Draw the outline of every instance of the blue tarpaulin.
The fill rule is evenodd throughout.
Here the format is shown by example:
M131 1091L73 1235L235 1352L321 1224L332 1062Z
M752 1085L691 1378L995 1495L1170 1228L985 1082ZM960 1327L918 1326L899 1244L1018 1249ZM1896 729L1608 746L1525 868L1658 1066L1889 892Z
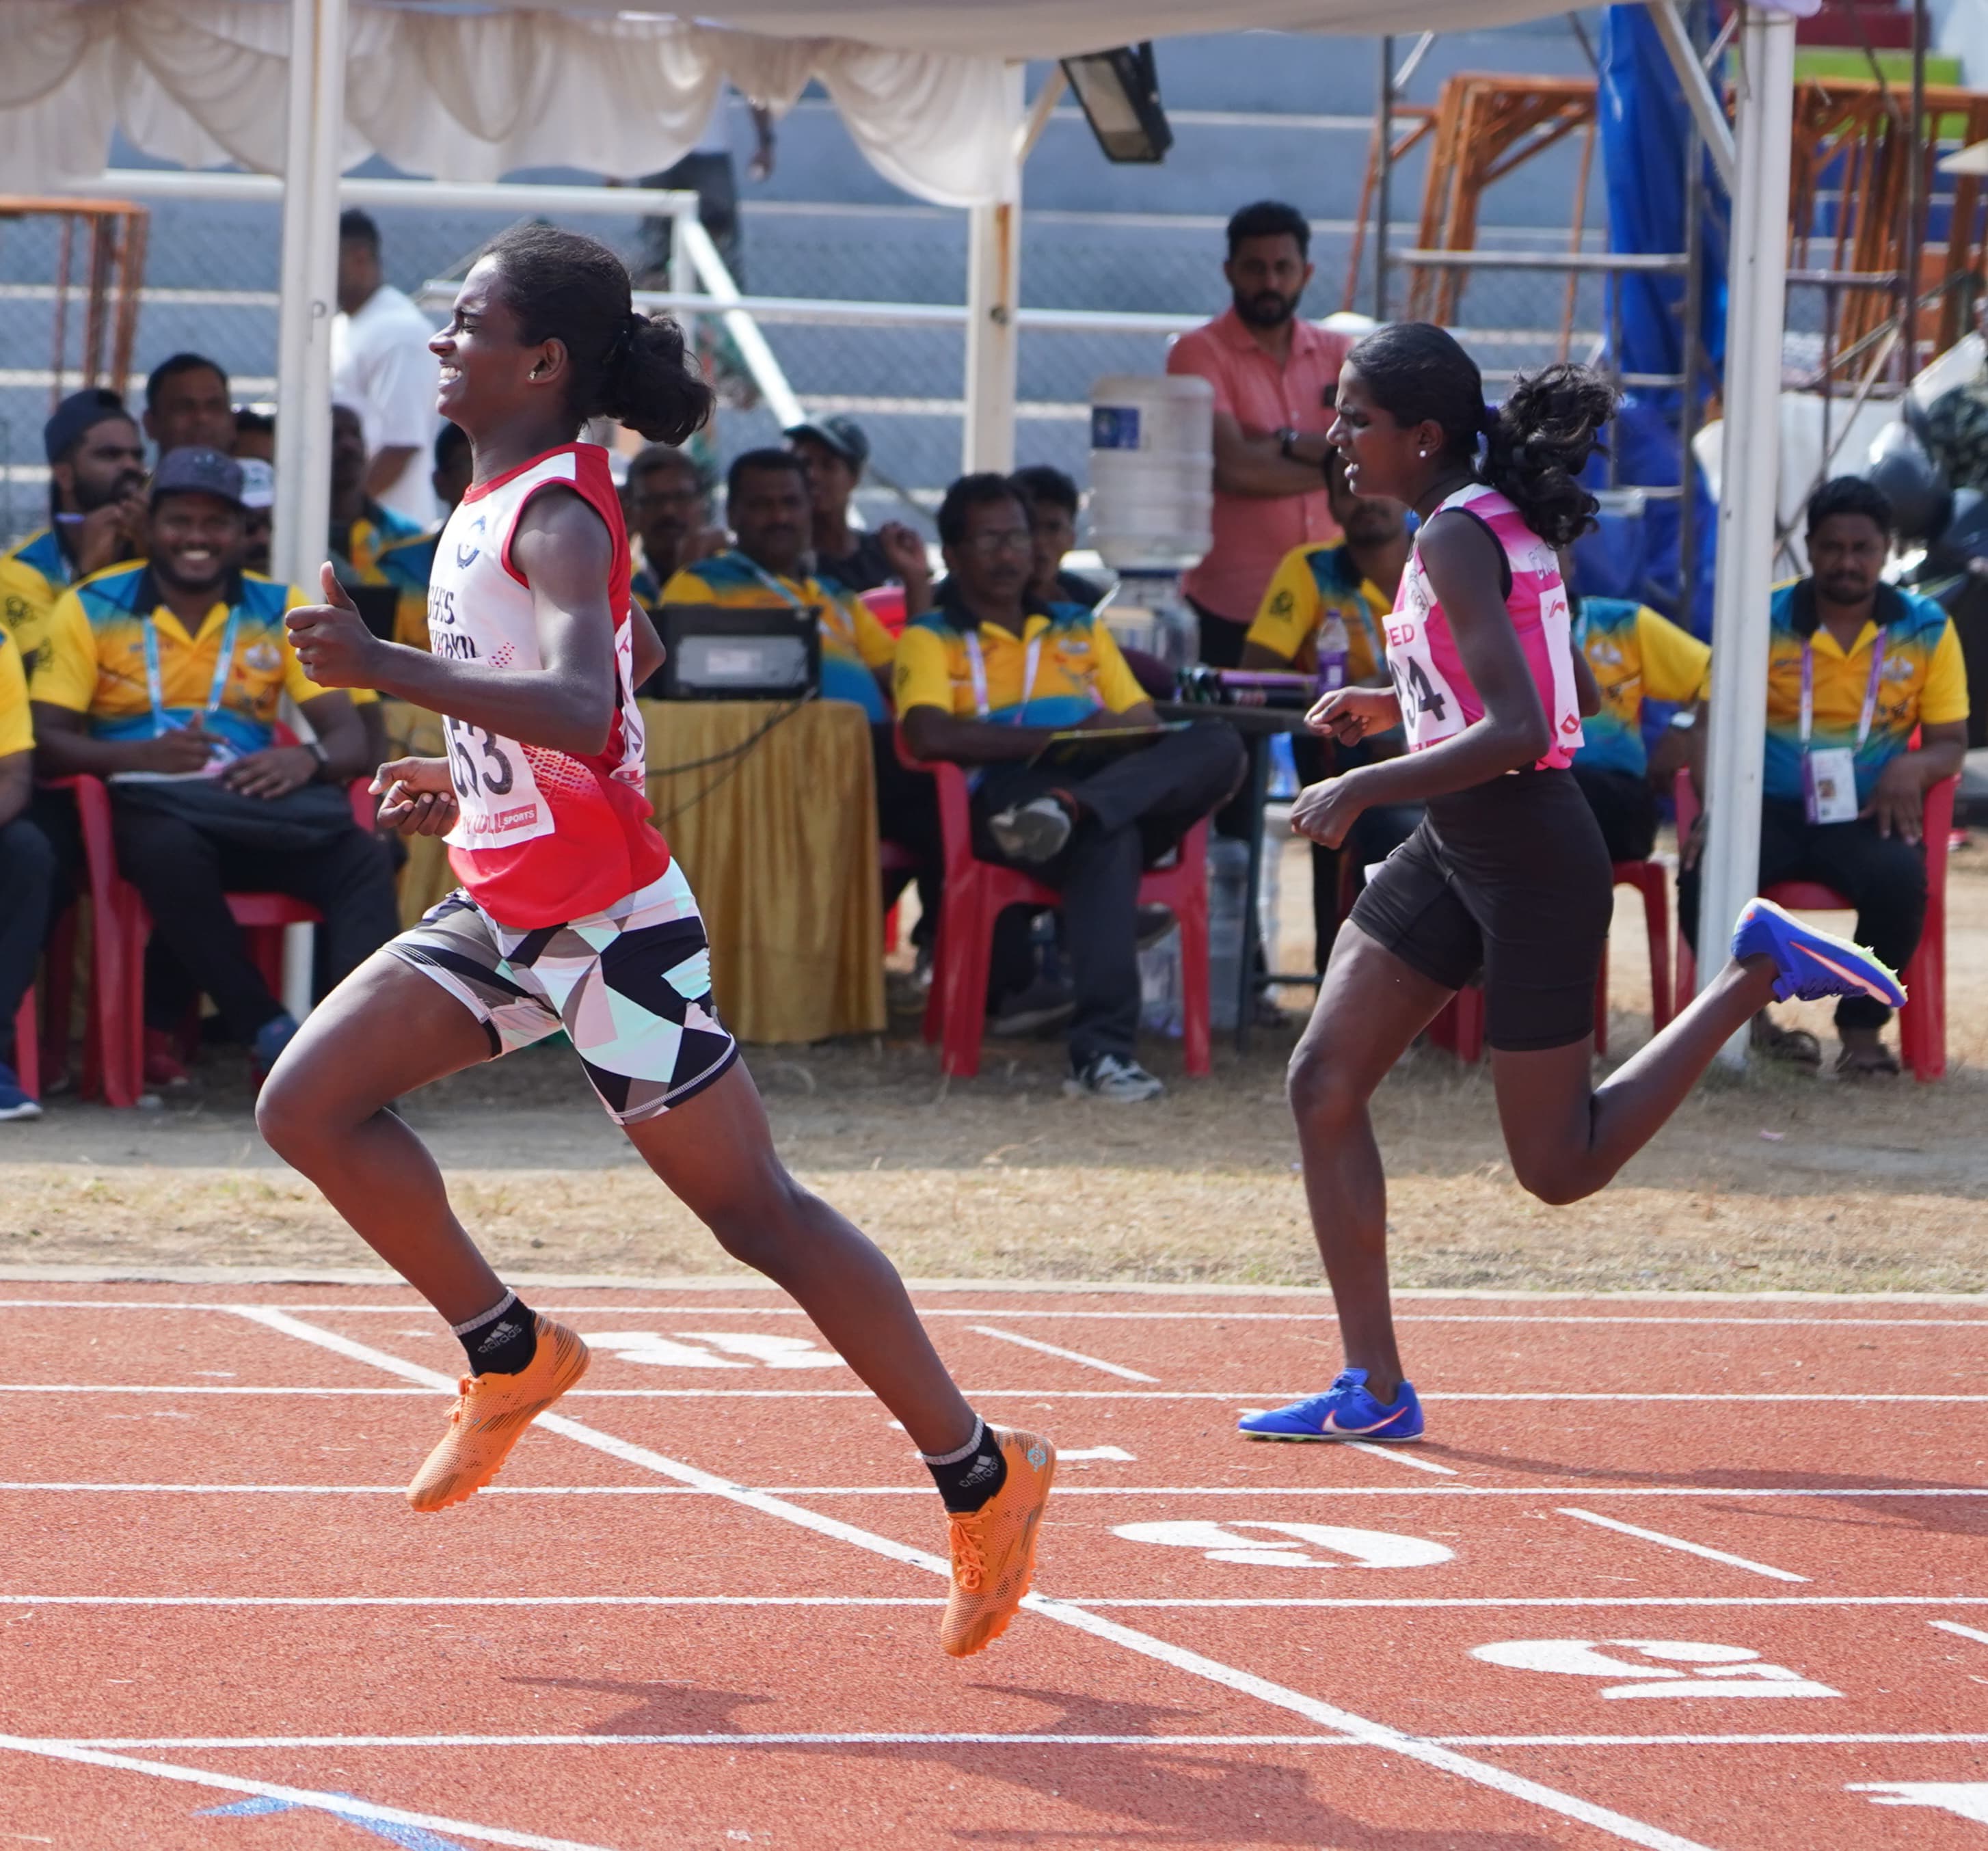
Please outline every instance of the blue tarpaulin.
M1685 160L1691 130L1689 107L1645 5L1620 4L1608 8L1601 45L1598 103L1612 252L1669 255L1686 245ZM1645 519L1640 588L1619 592L1652 603L1704 635L1709 633L1716 524L1712 508L1692 470L1698 563L1691 610L1682 610L1677 556L1679 502L1652 501ZM1625 373L1678 374L1683 370L1683 278L1640 275L1610 279L1620 294L1621 368ZM1646 388L1629 391L1615 431L1616 480L1624 486L1673 486L1678 482L1679 393ZM1699 339L1709 364L1701 377L1707 394L1717 389L1725 326L1727 204L1707 160L1700 169L1700 234L1703 270Z

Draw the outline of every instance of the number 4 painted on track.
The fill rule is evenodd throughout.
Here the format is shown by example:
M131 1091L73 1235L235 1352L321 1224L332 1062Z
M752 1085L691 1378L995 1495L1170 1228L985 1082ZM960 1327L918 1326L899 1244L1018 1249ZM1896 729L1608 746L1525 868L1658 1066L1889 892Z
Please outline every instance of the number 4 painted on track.
M678 1333L673 1339L652 1331L587 1333L588 1345L632 1363L681 1368L742 1369L759 1366L777 1370L802 1370L840 1366L843 1360L835 1352L818 1349L810 1339L786 1336L732 1333Z
M1472 1658L1508 1668L1591 1677L1631 1677L1641 1681L1617 1684L1599 1692L1604 1698L1685 1697L1838 1697L1841 1693L1786 1667L1763 1662L1753 1649L1738 1646L1675 1640L1551 1639L1499 1642L1472 1649Z

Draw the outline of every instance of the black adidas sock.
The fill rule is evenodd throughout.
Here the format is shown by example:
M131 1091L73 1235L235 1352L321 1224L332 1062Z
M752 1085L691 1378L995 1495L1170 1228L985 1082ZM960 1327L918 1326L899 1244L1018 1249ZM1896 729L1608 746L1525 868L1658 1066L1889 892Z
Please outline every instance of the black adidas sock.
M535 1357L536 1346L535 1313L508 1289L501 1300L489 1311L466 1322L451 1327L465 1348L472 1374L495 1372L515 1374L526 1368Z
M977 1417L974 1432L968 1444L955 1452L941 1455L919 1455L930 1471L948 1513L965 1514L979 1510L1000 1491L1008 1474L1005 1459L992 1432Z

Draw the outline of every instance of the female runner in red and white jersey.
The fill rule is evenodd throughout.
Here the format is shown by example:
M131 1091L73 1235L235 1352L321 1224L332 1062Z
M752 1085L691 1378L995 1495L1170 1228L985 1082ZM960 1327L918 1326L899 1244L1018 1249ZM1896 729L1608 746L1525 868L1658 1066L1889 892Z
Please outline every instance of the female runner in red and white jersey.
M1324 697L1309 717L1315 729L1348 743L1402 725L1410 750L1307 789L1293 812L1295 829L1335 848L1365 808L1422 800L1425 820L1368 883L1338 937L1289 1075L1311 1220L1338 1312L1347 1366L1326 1390L1240 1423L1255 1438L1407 1441L1422 1435L1422 1414L1397 1350L1388 1286L1384 1178L1367 1108L1373 1093L1415 1038L1460 988L1481 974L1500 1126L1518 1181L1546 1202L1567 1204L1599 1191L1668 1119L1724 1042L1774 995L1896 991L1895 979L1865 952L1809 930L1760 900L1743 913L1730 960L1692 1005L1598 1089L1591 1079L1594 988L1613 907L1611 865L1594 818L1567 767L1581 741L1581 681L1556 552L1587 528L1597 505L1576 481L1614 407L1611 390L1598 374L1564 364L1520 382L1494 417L1486 410L1479 368L1449 334L1428 323L1384 326L1355 346L1341 373L1334 432L1353 491L1408 505L1422 522L1387 630L1392 689L1345 688Z
M607 246L544 226L523 226L500 236L473 266L433 347L441 363L438 408L470 437L474 480L439 539L428 596L431 654L375 640L325 566L325 604L289 613L296 650L320 687L375 687L444 715L448 755L381 766L382 821L407 833L445 833L461 887L351 975L307 1020L264 1085L257 1120L271 1147L316 1183L359 1235L426 1297L462 1339L470 1363L448 1431L408 1488L416 1510L441 1510L487 1484L526 1424L580 1377L588 1353L577 1335L532 1312L501 1283L452 1212L437 1166L390 1103L424 1084L564 1029L600 1099L653 1170L732 1255L785 1286L921 1449L948 1510L954 1578L940 1642L955 1657L979 1650L1006 1627L1027 1586L1055 1453L1039 1436L986 1427L938 1360L890 1262L853 1225L794 1181L776 1156L759 1098L715 1010L703 921L644 798L642 722L631 691L659 665L661 646L630 597L628 546L604 451L573 440L585 421L610 416L654 439L680 443L708 416L712 395L686 360L681 329L633 312L627 272Z

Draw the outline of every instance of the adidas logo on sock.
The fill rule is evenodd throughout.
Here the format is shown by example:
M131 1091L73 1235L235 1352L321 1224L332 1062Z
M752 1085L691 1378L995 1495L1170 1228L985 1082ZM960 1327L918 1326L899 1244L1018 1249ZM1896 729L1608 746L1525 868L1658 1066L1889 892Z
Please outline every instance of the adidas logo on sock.
M478 1344L478 1354L487 1353L520 1334L524 1327L519 1323L506 1319L498 1322Z
M960 1481L961 1489L969 1489L979 1483L992 1476L998 1468L999 1454L983 1452L977 1457L972 1469L963 1476Z

